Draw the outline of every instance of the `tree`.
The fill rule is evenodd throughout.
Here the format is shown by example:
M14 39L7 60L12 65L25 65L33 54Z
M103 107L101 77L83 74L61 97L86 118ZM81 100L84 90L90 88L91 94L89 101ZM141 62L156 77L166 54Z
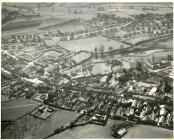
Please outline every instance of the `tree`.
M56 11L55 10L53 6L52 8L52 12Z
M173 59L172 56L173 55L169 55L167 56L169 61L171 61Z
M136 67L137 71L140 71L141 73L142 69L142 63L138 61Z
M113 47L111 46L108 48L110 52L110 56L112 57L113 53Z
M45 72L43 68L39 68L37 71L38 74L39 72L39 75L44 75Z
M97 51L98 51L97 47L95 47L95 58L97 58Z
M100 48L100 52L103 57L104 54L104 45L101 45Z
M130 80L131 76L130 74L126 73L123 74L125 75L120 76L118 79L119 82L121 83L125 83Z
M75 8L74 13L75 14L77 14L77 10Z
M68 12L71 13L71 9L68 9Z
M83 12L80 8L79 13L83 13Z
M125 47L122 45L119 47L122 49Z
M122 44L120 47L120 52L122 56L123 54L123 50L124 46Z
M122 38L120 36L116 36L116 39L119 40Z

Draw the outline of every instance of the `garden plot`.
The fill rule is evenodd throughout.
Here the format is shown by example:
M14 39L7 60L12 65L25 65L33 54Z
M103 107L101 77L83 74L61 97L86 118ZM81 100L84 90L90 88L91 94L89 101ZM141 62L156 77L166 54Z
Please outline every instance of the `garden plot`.
M41 56L36 59L35 60L36 63L44 67L46 67L50 64L56 63L57 62L61 60L60 57L62 54L62 53L55 50L52 50L44 52Z
M43 67L48 67L50 63L51 64L52 64L56 62L57 60L56 61L55 57L41 57L35 61L37 65L38 64L41 65Z
M36 47L28 47L30 48L26 48L23 50L18 50L16 56L23 58L29 61L31 61L40 54L43 50L39 49Z

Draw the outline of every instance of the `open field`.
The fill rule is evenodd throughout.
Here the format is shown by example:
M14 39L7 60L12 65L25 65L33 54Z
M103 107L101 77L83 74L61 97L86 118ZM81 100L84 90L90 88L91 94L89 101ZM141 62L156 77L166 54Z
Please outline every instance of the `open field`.
M139 138L156 138L154 139L159 138L171 138L173 137L173 133L172 130L169 130L167 129L154 126L142 125L134 125L136 126L129 129L127 134L123 137L124 139ZM138 131L139 133L137 133ZM140 132L139 131L140 129Z
M19 99L14 101L3 103L1 105L1 109L2 113L1 120L4 121L10 120L13 121L29 112L33 111L32 110L40 105L41 104L37 102L32 100L24 99Z
M56 58L61 57L59 56L63 53L52 50L49 50L51 51L47 51L43 53L43 57L44 57L48 56L46 57L50 56L54 56Z
M76 52L80 51L85 50L85 51L94 52L95 48L95 47L99 50L102 45L104 46L104 52L105 52L109 51L109 47L112 46L113 48L113 50L119 50L121 47L122 44L124 47L125 48L130 46L126 45L123 45L123 44L117 41L113 40L108 40L107 38L100 36L95 36L97 37L88 38L84 38L76 40L64 41L58 42L59 45L68 50L72 51L76 51Z
M8 95L2 95L1 93L1 103L5 102L16 99L14 97L13 96L10 100Z
M166 46L166 48L173 48L173 39L167 39L169 40L159 42L159 44Z
M49 16L56 17L58 16L60 18L77 19L79 19L79 18L83 20L90 20L95 17L96 17L96 13L98 12L94 11L96 12L88 12L74 13L74 10L71 11L73 12L64 11L60 11L56 12L56 9L54 12L50 11L51 12L46 11L48 12L44 11L39 12L44 16ZM77 11L80 11L78 10L74 9Z
M162 14L171 13L172 11L172 9L170 8L164 8L161 10L160 8L154 11L155 10L146 10L147 13L158 14Z
M159 38L161 39L152 40L142 43L140 46L146 47L154 49L173 49L173 37L172 39L169 35L169 37Z
M155 50L149 50L141 52L131 53L128 54L128 56L132 56L133 58L133 56L138 57L147 57L153 55L158 55L158 53L160 57L161 54L165 54L168 53L164 51L166 50L161 49L157 49ZM170 51L169 50L169 52L170 52Z
M93 139L97 138L101 139L102 138L107 138L111 139L113 138L110 133L111 133L110 127L115 124L119 124L120 122L121 121L117 121L111 120L109 119L106 125L106 126L97 125L93 124L88 124L84 126L75 127L74 129L70 129L66 130L63 132L59 134L55 135L49 138L52 139L67 139L65 138L73 139L84 138L89 139L93 138Z
M134 63L138 61L142 62L146 62L145 63L150 60L152 60L152 57L154 57L154 59L158 61L162 59L167 59L168 55L172 55L172 51L170 50L166 51L165 49L165 51L160 49L156 50L150 50L142 52L134 53L130 53L126 56L123 57L123 59L129 62Z
M95 139L98 138L102 139L105 138L109 139L113 139L114 137L111 136L111 131L110 127L115 124L120 124L122 121L113 120L109 119L106 125L107 126L96 125L92 124L88 124L84 126L80 126L70 130L70 129L67 130L59 134L50 137L50 139L67 139L65 138L74 139L84 138L88 139L91 138ZM122 138L171 138L172 136L172 130L168 130L163 128L161 128L150 126L136 125L128 129L128 133ZM137 133L139 128L140 130L141 128L141 133Z
M79 22L77 20L65 18L61 18L57 19L51 18L49 22L49 18L47 19L48 21L44 21L43 20L42 25L40 25L38 29L45 31L49 30L49 31L53 30L57 30L59 28L57 27L61 27L64 26L62 27L69 25L73 26L73 24L77 24ZM51 21L52 19L53 21L54 22Z
M45 27L49 27L52 26L56 24L56 25L59 24L69 21L69 19L63 18L56 18L48 17L44 19L40 25L39 29L40 28L43 27L41 28Z
M18 20L13 20L15 21L10 22L4 26L2 27L2 31L7 31L21 29L27 28L36 27L40 25L41 21L40 19L33 19L35 20L31 19L22 20L22 18L20 21L20 18L18 22Z
M62 32L76 32L81 30L85 30L85 27L81 24L76 22L76 24L74 21L74 24L68 24L61 26L56 27L58 31L59 30Z
M133 38L127 39L125 41L132 44L135 44L139 42L144 41L151 39L151 37L147 35L139 35L135 36Z
M116 14L116 16L129 18L133 18L132 15L144 14L147 13L141 10L133 9L122 9L118 7L118 11L116 11L116 8L111 9L113 8L105 10L104 13L111 13Z
M91 73L95 75L96 74L103 74L111 72L111 65L107 65L106 62L102 62L98 63L95 63L93 68L92 69Z
M73 60L77 63L79 63L89 58L90 58L91 54L86 52L81 52L77 54L72 57L71 56L71 60Z
M8 126L3 130L1 134L2 138L44 138L53 133L55 129L69 122L75 118L77 114L73 112L61 110L58 110L49 118L45 121L46 120L37 119L29 115L26 116L20 119L16 122L13 124Z
M11 31L20 31L22 29L31 29L36 30L36 29L45 30L50 30L57 29L59 27L63 26L63 27L67 25L67 26L71 24L73 22L71 18L61 18L46 16L42 16L44 17L39 17L35 18L37 17L27 18L18 18L13 20L2 27L2 29L3 33L7 33ZM39 31L39 30L36 31L40 32ZM71 26L73 26L72 24Z

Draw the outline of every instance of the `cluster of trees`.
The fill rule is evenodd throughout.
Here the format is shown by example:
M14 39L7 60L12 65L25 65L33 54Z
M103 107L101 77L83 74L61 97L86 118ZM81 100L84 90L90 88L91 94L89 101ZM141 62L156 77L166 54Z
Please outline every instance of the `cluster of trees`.
M94 55L95 53L95 58L98 58L99 53L101 56L104 56L104 52L105 48L104 45L101 45L98 49L96 46L94 51L95 51Z
M99 48L95 47L94 52L95 58L98 58L98 55L104 56L105 46L103 45L102 44ZM120 48L120 54L122 55L126 55L128 53L127 50L124 50L124 45L121 45ZM114 49L111 45L110 47L109 45L108 50L110 57L113 57L114 53Z
M97 13L97 18L102 19L115 19L115 15L113 14L109 14Z
M133 77L134 79L139 81L140 80L145 79L143 78L147 79L149 75L147 70L145 70L142 63L138 61L136 64L135 68L132 68L128 69L128 70L123 68L123 70L122 70L124 74L118 78L119 82L122 83L126 83L127 81L132 80Z
M76 10L78 9L71 10L73 9L68 9L69 14L70 13L79 14L83 13L83 10L82 9Z
M10 11L5 8L2 8L2 24L4 24L17 17L18 13L18 11Z
M106 9L103 7L98 7L98 9L96 10L100 11L104 11Z

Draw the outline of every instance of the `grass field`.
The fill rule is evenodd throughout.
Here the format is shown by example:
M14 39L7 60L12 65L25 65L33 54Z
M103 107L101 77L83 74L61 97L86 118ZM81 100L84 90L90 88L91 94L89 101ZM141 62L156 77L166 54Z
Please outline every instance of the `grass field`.
M134 37L124 41L128 42L132 44L135 44L139 42L151 39L151 37L147 35L136 35L138 36L134 36Z
M164 50L160 49L156 50L150 50L142 52L134 53L130 53L125 57L123 57L124 60L134 63L138 61L142 62L140 61L142 61L146 63L148 60L152 61L152 57L153 55L154 59L158 61L162 59L167 59L168 54L169 55L172 55L172 51L169 50L169 51Z
M167 39L169 40L159 42L159 44L166 46L166 48L173 48L173 39Z
M17 100L5 103L2 103L1 106L1 120L4 121L10 120L13 121L29 112L30 112L35 108L38 106L39 106L40 103L37 102L32 100L26 99L19 99Z
M40 28L43 27L47 27L51 26L55 24L59 24L63 23L67 21L69 21L69 19L63 18L52 18L46 17L48 18L45 18L42 22L40 26Z
M126 45L123 45L123 44L117 41L113 40L108 40L107 38L100 36L95 36L97 37L88 38L84 38L76 40L64 41L59 42L58 44L64 48L71 51L76 51L76 52L80 51L85 50L85 51L94 52L95 48L95 46L99 50L102 45L104 46L104 52L105 52L109 51L109 47L112 46L113 50L119 50L121 47L122 44L124 47L125 48L130 46Z
M77 23L73 25L68 24L70 25L66 25L61 27L57 27L57 30L60 30L62 32L76 32L81 30L85 30L85 28L82 24L78 23Z
M138 139L147 138L147 139L150 138L155 138L153 139L158 138L163 139L167 138L171 138L173 137L173 133L172 130L169 130L167 129L154 126L142 125L135 125L135 127L130 128L128 132L123 138L128 139L134 138ZM142 132L139 132L140 131ZM140 133L137 133L138 132Z
M69 129L59 134L50 137L50 139L77 139L81 138L88 139L94 138L93 139L99 138L97 139L105 139L105 138L109 139L113 139L114 137L111 136L111 126L116 124L120 124L122 121L113 120L109 119L106 125L107 126L105 126L90 124L84 126L80 126L73 129ZM169 130L162 128L145 125L146 126L140 125L136 125L134 126L129 128L127 134L124 135L123 138L172 138L172 130ZM141 132L140 133L136 133L140 130L141 128Z
M63 125L64 125L74 119L77 115L76 113L68 111L61 110L57 110L52 116L46 120L37 119L29 115L26 116L19 120L13 124L5 128L1 134L2 138L21 138L26 139L33 138L37 139L40 138L44 138L53 133L55 129ZM13 129L14 128L16 129Z
M92 72L91 70L92 74L96 75L94 74L103 74L111 72L111 65L106 65L106 62L102 62L100 63L95 63L93 69L92 67Z
M170 37L172 36L168 36L161 38L157 39L153 39L153 40L146 41L136 46L135 48L138 48L140 50L149 49L156 50L161 49L169 51L167 50L171 49L172 51L173 47L173 38Z
M81 52L77 54L72 57L71 56L71 60L75 60L76 63L79 63L87 59L91 56L91 54L86 52Z
M48 51L47 51L43 53L43 57L45 57L52 56L56 58L60 57L60 56L62 53L52 50Z
M27 19L25 20L13 21L9 23L2 27L2 31L7 31L21 29L27 28L36 27L40 25L41 21L37 19L31 20L33 19Z

